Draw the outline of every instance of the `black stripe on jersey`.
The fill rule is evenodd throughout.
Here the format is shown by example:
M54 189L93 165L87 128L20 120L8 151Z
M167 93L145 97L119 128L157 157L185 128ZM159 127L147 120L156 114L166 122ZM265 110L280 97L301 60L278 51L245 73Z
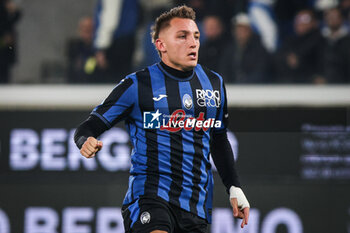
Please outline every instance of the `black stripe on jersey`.
M130 210L128 208L129 204L128 206L123 206L122 209L122 215L123 219L124 229L130 229L132 222L131 217L130 219L131 214Z
M130 78L126 78L117 85L110 94L104 101L102 105L102 106L99 107L96 112L100 114L101 116L111 108L119 99L124 93L133 83L132 79Z
M181 194L182 190L183 176L182 164L183 160L183 147L182 140L183 140L181 131L176 132L169 132L170 136L170 154L171 176L171 182L169 196L169 200L174 202L175 205L180 206L179 198ZM168 103L169 114L171 115L174 111L180 108L181 110L182 105L179 88L178 81L166 76L165 79L165 84Z
M145 129L145 135L147 148L146 152L147 160L147 175L144 187L144 194L157 194L157 188L159 184L158 157L158 149L157 136L156 129ZM139 105L141 113L143 119L143 113L146 111L155 111L154 106L152 86L151 81L151 77L148 69L146 69L136 73L137 78L138 82L138 89Z
M193 166L192 171L193 175L192 182L193 184L192 189L192 193L190 201L190 212L197 214L197 206L199 199L199 190L200 192L199 184L201 180L201 165L203 153L203 140L202 142L204 132L203 130L197 131L193 130L194 150L195 153L193 157ZM200 112L204 112L206 117L206 107L200 107L195 99L197 99L196 94L196 89L203 89L203 88L196 74L195 75L190 82L192 91L192 95L194 99L194 112L195 118L198 118Z

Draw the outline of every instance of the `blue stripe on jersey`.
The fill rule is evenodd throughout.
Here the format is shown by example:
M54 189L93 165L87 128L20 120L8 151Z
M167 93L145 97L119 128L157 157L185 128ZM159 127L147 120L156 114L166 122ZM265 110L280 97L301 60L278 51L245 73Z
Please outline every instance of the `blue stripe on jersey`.
M133 186L135 177L131 175L129 177L128 188L127 193L126 193L124 202L127 203L129 203L133 201Z
M130 100L134 100L135 98L134 93L131 91L125 91L115 104L107 111L103 114L103 117L111 123L117 117L115 116L120 116L124 111L126 109L130 106Z
M135 203L131 204L128 208L130 212L130 218L132 221L131 226L129 227L133 227L134 223L138 220L139 213L140 213L139 203L137 202L139 201L138 199Z
M159 166L158 164L159 172L159 178L158 195L167 201L169 201L169 194L171 182L170 173L171 169L170 164L170 138L167 132L159 130L157 131L158 141L158 158ZM153 96L157 98L161 95L166 95L165 80L164 74L158 69L157 65L152 65L154 66L149 67L152 85ZM167 97L166 97L154 102L154 108L155 110L159 109L162 114L169 115L169 113Z
M133 92L134 98L135 104L134 102L134 107L130 115L133 119L132 125L135 127L142 128L143 124L142 119L142 115L141 111L139 107L138 91L139 85L136 73L133 73L127 76L127 78L130 78L133 82L134 87ZM132 144L135 146L136 146L136 144ZM136 134L132 135L135 136ZM131 123L130 121L129 123Z
M204 204L208 190L205 190L204 187L209 181L209 176L206 169L207 165L208 162L209 164L209 162L203 155L203 158L201 162L201 172L202 170L201 177L201 183L200 188L199 197L197 205L197 210L199 215L203 217L206 217L206 210L204 210ZM205 147L203 149L203 153L205 153ZM203 142L205 138L206 137L203 137ZM207 154L203 154L205 155Z
M199 195L199 199L197 205L197 210L199 215L201 216L205 216L207 211L205 210L204 209L204 204L207 190L204 190L204 184L208 184L206 183L211 181L207 180L210 179L207 169L207 164L210 163L209 158L209 146L204 146L203 149L203 156L200 169L201 169L201 189ZM213 90L213 88L208 77L207 76L200 65L198 64L196 68L195 69L198 75L199 80L204 91L205 90ZM212 107L207 107L206 118L206 119L211 118L215 118L216 114L216 108ZM203 143L203 145L209 145L209 129L205 134L202 139Z
M183 145L183 159L182 164L184 173L183 182L183 189L180 196L180 202L181 208L186 209L184 210L190 211L190 207L189 203L191 198L192 192L192 185L193 173L191 172L193 167L193 157L195 152L193 144L194 144L193 136L193 132L182 129ZM186 115L194 116L194 107L192 91L191 86L189 82L179 82L179 87L180 95L182 103L182 107L185 111ZM184 105L184 97L186 94L190 96L192 100L192 107L188 110Z

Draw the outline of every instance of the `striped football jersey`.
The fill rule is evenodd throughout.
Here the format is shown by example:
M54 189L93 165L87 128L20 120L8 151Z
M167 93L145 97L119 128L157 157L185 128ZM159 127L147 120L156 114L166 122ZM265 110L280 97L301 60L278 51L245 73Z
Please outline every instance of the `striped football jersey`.
M160 197L166 201L207 220L211 221L213 179L209 158L210 148L209 144L212 131L226 131L227 118L226 95L222 77L214 72L207 69L198 64L188 77L177 77L165 70L161 64L155 64L145 69L129 75L118 84L104 102L95 108L92 114L100 118L109 127L124 119L133 145L129 183L129 187L124 200L124 205L130 204L140 197Z

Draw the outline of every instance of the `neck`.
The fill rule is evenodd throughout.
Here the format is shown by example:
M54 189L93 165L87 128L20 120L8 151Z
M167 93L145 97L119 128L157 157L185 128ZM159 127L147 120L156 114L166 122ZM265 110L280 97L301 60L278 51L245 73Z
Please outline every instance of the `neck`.
M163 54L162 58L161 56L161 61L168 66L174 69L181 71L186 71L184 72L188 71L193 70L193 67L185 67L178 64L176 64L170 61L169 57L165 55L167 55L168 54Z
M164 61L161 61L160 64L164 70L165 70L172 75L179 78L187 78L193 74L193 69L187 70L188 71L179 70L169 66L170 65L165 64Z
M186 78L192 75L193 71L193 69L187 70L180 70L170 66L163 61L161 61L160 64L166 71L172 75L173 75L180 78Z

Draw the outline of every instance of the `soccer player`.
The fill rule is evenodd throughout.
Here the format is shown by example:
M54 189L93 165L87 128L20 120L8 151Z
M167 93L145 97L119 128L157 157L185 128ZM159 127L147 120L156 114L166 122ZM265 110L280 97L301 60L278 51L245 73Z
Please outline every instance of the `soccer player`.
M162 14L156 20L152 32L152 39L161 58L161 62L129 75L117 85L103 103L94 109L88 119L77 128L75 135L75 141L83 157L92 158L102 147L102 142L95 138L124 119L133 145L129 183L129 187L123 203L122 212L126 232L158 233L189 232L206 232L207 224L211 222L213 180L209 158L210 152L222 180L229 194L234 217L243 219L241 225L242 229L248 222L249 210L250 206L240 186L234 163L233 153L226 134L228 118L225 87L221 76L197 64L200 34L195 21L195 11L187 6L180 6Z

